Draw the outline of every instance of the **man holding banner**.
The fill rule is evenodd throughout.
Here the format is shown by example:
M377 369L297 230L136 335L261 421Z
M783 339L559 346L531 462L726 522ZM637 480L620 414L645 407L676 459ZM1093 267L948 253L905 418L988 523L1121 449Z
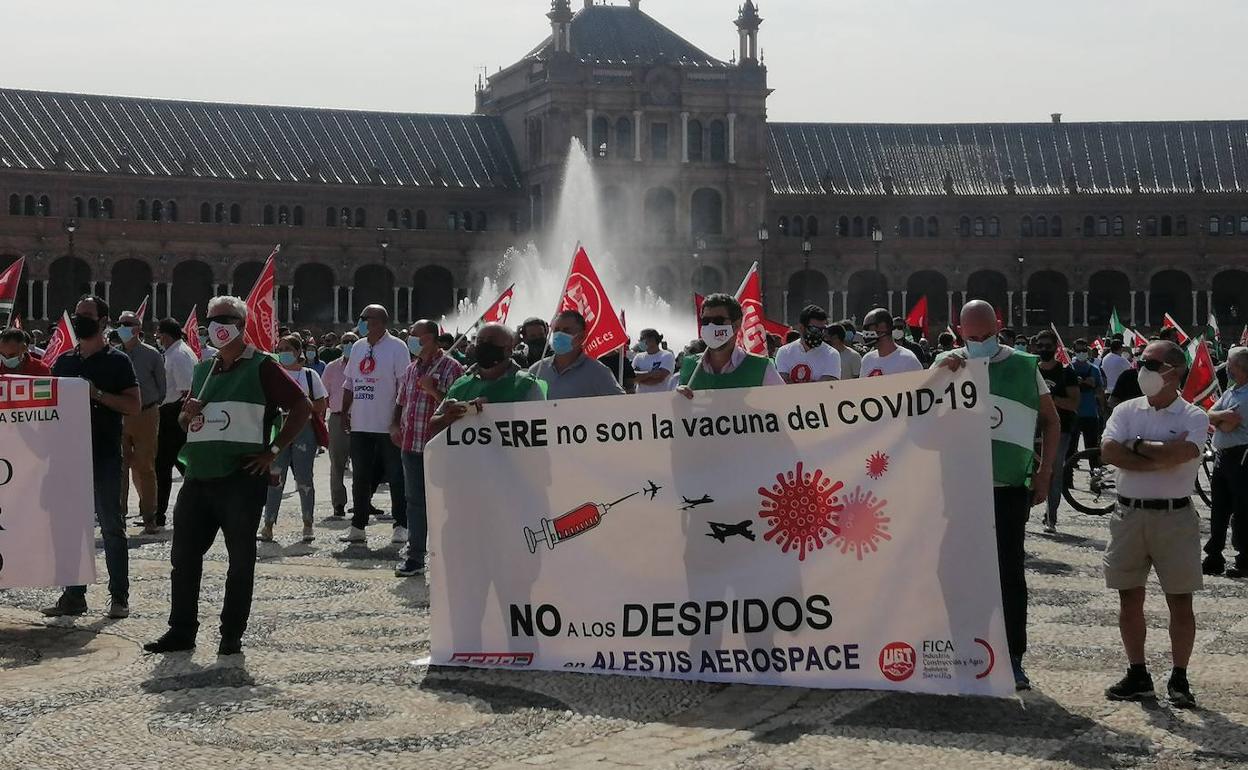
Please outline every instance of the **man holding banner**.
M731 295L717 293L706 297L701 307L699 320L701 341L707 345L707 351L700 356L686 355L681 364L679 393L692 400L695 391L773 385L783 385L784 381L771 361L765 357L748 353L736 345L742 327L744 312L741 304Z
M481 327L476 339L476 364L469 369L466 374L454 382L436 411L429 427L428 436L432 438L468 414L469 408L474 407L479 414L486 403L511 403L529 401L541 401L546 399L546 385L531 374L522 371L512 359L516 338L511 330L500 324L491 323Z
M529 369L529 373L547 385L547 398L553 400L614 395L623 395L624 391L610 369L600 362L587 356L585 352L587 325L585 317L577 310L563 310L558 314L552 327L550 344L553 355L543 359Z

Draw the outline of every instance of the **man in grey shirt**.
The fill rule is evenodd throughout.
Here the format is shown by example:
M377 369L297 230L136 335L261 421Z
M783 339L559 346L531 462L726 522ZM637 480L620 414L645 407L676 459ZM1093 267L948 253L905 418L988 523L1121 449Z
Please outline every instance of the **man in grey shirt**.
M160 531L156 524L157 484L155 465L159 427L159 409L166 397L166 373L163 355L160 351L144 342L141 324L135 312L126 311L119 315L117 333L122 341L122 350L131 360L139 385L142 408L138 414L124 416L123 422L121 500L123 515L127 508L129 493L129 476L132 472L139 497L139 511L144 525L143 534L155 534Z
M547 383L547 400L553 400L624 394L624 390L609 369L599 362L586 356L583 349L587 325L584 317L578 311L568 310L560 313L551 328L550 347L554 354L539 361L529 369L529 373Z

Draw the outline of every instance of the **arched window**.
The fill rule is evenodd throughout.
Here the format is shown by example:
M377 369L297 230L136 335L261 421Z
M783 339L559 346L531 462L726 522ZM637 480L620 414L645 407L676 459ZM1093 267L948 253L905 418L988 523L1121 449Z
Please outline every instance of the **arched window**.
M165 215L164 206L160 200L153 200L151 204L151 221L158 222L164 221Z
M277 224L282 225L290 225L290 213L288 207L284 205L278 207L277 216Z
M363 228L366 224L366 212L364 208L355 208L354 225L357 228Z
M413 220L412 219L412 214L410 209L403 209L399 215L399 226L403 229L408 230L412 229Z
M691 120L688 124L688 154L690 162L699 162L703 160L703 126L701 122L697 120Z
M21 197L16 194L11 194L9 198L9 214L13 216L20 216L22 211L22 204Z
M1239 229L1238 231L1240 235L1248 235L1248 216L1241 216L1239 219Z
M208 223L212 221L212 207L210 203L206 202L201 204L200 211L200 223Z
M864 237L865 233L865 226L863 218L860 216L856 216L853 218L852 229L852 237Z
M386 215L386 227L393 229L398 229L398 211L395 209L388 209Z
M973 232L975 237L983 237L985 234L985 219L982 217L976 217L974 220Z
M1220 235L1221 225L1221 218L1217 215L1210 215L1208 223L1208 234L1212 236Z
M415 216L415 229L419 230L423 230L427 229L427 216L425 210L417 210Z
M262 216L262 225L275 225L275 212L274 207L270 204L266 204L263 209Z
M476 225L477 231L484 232L488 230L487 214L483 211L477 211Z
M818 223L818 219L812 215L807 218L806 227L807 235L812 238L818 236L819 232Z
M241 206L236 203L230 206L230 223L235 224L241 224Z
M448 230L455 231L459 230L461 227L460 214L456 211L449 211L447 215L446 226Z
M304 226L304 212L303 207L298 205L294 207L292 214L292 221L294 226Z
M1041 215L1036 217L1034 227L1034 234L1038 237L1049 237L1049 221L1046 216Z
M897 232L900 237L907 238L911 236L910 220L908 217L902 216L899 220L897 226Z
M805 225L803 217L799 215L794 217L792 221L792 225L791 234L797 238L803 238L805 234Z
M837 235L840 237L848 237L850 234L850 219L846 216L839 216L837 223Z
M100 204L98 199L92 196L88 201L88 216L93 219L96 219L100 217Z
M789 232L789 221L787 216L780 216L777 225L777 230L779 237L787 236Z
M719 235L723 233L723 202L721 194L716 190L708 188L702 188L694 192L691 201L691 238L696 239L705 235Z
M104 198L101 204L101 214L104 219L112 219L114 216L114 206L112 198Z
M1020 221L1020 237L1032 237L1034 233L1033 226L1033 221L1030 216L1023 216Z
M1097 219L1096 224L1096 234L1099 236L1109 236L1109 222L1107 217L1102 216Z
M38 213L41 216L49 216L51 213L51 205L49 196L44 195L39 198Z
M1180 214L1174 218L1174 234L1181 238L1187 238L1187 214Z
M214 223L224 223L227 219L227 213L225 203L217 203L214 208Z
M72 200L73 206L74 216L81 218L85 216L84 198L76 196Z
M166 204L166 211L169 222L178 222L178 209L176 201L168 201Z
M631 119L627 117L622 117L617 120L615 127L615 144L617 148L616 153L617 157L626 158L632 156L633 152L634 142L633 127Z
M474 231L474 221L472 211L463 211L462 217L463 227L465 231Z
M930 216L927 221L927 237L939 237L939 220L934 216Z
M710 160L713 162L723 162L727 160L727 151L726 130L724 122L720 120L713 120L710 124Z
M1122 216L1115 216L1113 219L1113 236L1120 237L1125 234L1124 220Z
M34 216L36 212L36 203L34 195L27 195L24 199L24 207L23 214L27 216Z
M964 237L970 237L971 233L971 222L970 218L966 216L959 217L959 236Z
M1158 236L1159 232L1158 220L1156 216L1149 215L1145 221L1145 236L1154 237Z
M1169 215L1162 215L1160 222L1160 235L1164 237L1168 237L1173 235L1173 218Z
M139 221L144 221L148 219L148 205L146 199L138 199L136 203L136 210L135 219Z
M327 227L336 227L338 224L338 210L334 207L327 207L325 217L325 223Z
M1000 236L1000 221L998 217L990 217L988 221L988 226L987 233L989 237L993 237L995 238Z
M1060 216L1055 215L1050 218L1050 235L1053 237L1061 237L1063 233L1062 230L1062 220Z
M1226 216L1223 225L1223 234L1229 236L1234 234L1235 230L1235 216Z
M607 117L595 117L592 123L592 139L590 145L592 155L599 158L608 158L608 137L610 122Z

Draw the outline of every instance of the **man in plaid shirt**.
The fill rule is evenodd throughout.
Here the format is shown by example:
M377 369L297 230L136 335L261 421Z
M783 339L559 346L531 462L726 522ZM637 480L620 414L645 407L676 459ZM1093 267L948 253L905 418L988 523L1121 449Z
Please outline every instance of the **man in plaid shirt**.
M423 574L427 534L427 518L423 460L423 447L430 437L429 424L435 410L445 397L447 389L465 373L462 365L441 350L437 342L439 326L430 320L420 320L411 327L407 341L413 359L399 385L391 432L392 439L401 450L405 484L409 539L406 559L396 570L396 577L409 577Z

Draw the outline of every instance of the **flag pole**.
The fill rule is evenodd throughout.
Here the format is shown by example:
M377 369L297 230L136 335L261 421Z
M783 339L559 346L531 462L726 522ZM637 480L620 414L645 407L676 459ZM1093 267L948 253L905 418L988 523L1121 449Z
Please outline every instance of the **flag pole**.
M578 239L574 251L573 258L569 263L568 268L565 274L565 280L562 285L556 309L553 313L551 323L557 318L563 303L563 298L566 293L567 285L571 276L576 257L579 253L582 247L582 243ZM546 336L544 348L538 363L545 358L550 349L550 342L551 334L549 332Z
M513 283L496 298L494 302L481 313L476 321L470 326L468 330L460 334L447 353L451 353L458 349L459 345L466 340L469 334L482 326L484 321L486 312L495 305L496 305L501 298L514 289L515 283Z

